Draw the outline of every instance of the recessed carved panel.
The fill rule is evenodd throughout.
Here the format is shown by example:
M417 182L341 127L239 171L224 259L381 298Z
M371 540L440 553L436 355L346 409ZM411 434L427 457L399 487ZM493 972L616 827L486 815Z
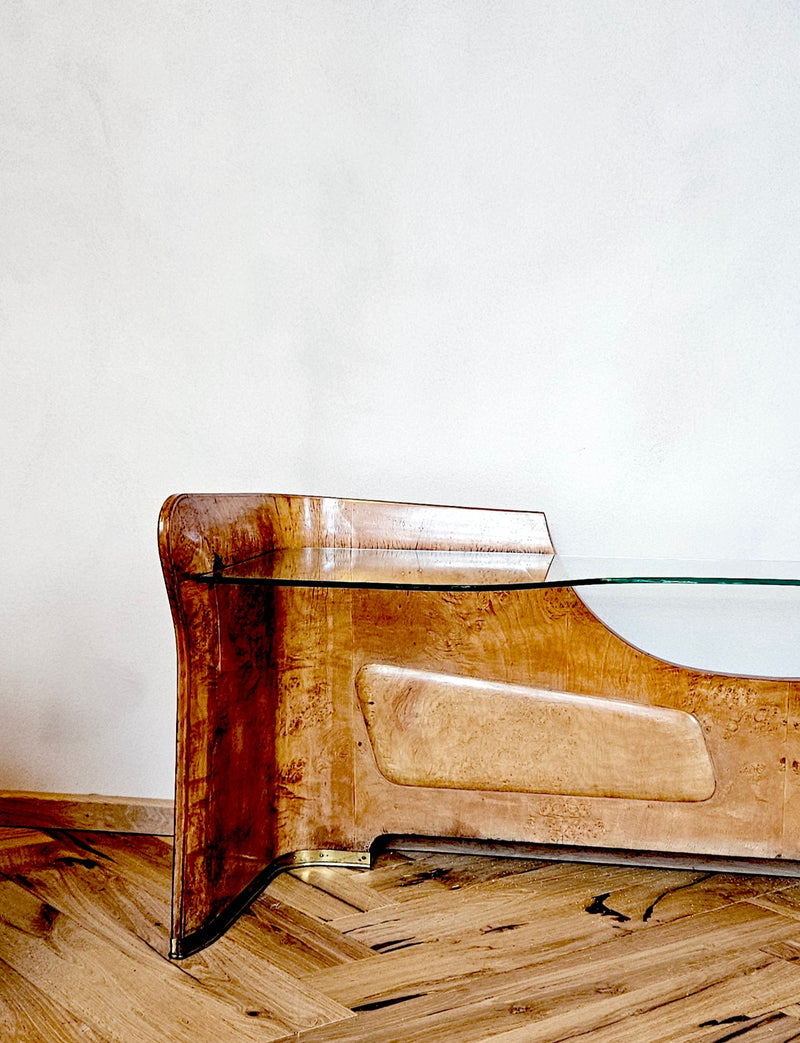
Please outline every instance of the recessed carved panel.
M714 772L698 721L690 714L670 708L428 672L389 665L368 664L356 676L356 689L380 772L390 781L404 785L470 790L561 794L669 801L702 801L712 796L715 788Z

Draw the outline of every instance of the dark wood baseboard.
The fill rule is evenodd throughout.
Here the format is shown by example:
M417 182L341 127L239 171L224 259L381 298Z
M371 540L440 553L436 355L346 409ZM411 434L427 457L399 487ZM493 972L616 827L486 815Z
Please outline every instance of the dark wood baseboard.
M174 830L174 805L172 800L161 799L110 796L91 794L70 794L0 790L0 826L17 828L64 829L164 835L172 835Z

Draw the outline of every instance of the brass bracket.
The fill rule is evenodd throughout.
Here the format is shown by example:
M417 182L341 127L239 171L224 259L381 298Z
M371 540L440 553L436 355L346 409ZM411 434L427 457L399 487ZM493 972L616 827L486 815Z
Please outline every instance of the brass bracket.
M369 851L352 851L329 849L303 850L282 856L271 863L269 869L273 874L272 879L281 873L293 869L326 866L340 868L370 869L371 863L371 856Z
M296 869L326 866L330 867L368 870L371 866L371 855L369 851L354 851L330 849L304 850L285 854L274 860L251 883L242 893L237 900L226 908L223 913L203 928L178 941L173 937L170 943L170 958L182 959L200 950L221 936L274 879L282 873Z

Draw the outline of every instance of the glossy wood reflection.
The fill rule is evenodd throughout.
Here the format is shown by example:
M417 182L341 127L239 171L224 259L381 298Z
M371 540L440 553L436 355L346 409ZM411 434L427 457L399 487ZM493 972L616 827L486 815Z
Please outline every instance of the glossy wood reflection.
M317 849L365 852L381 834L415 834L763 858L800 858L799 802L790 737L796 733L798 683L712 675L667 664L634 649L600 624L571 588L422 590L407 555L437 551L437 575L471 579L462 554L481 554L481 577L489 583L554 554L544 515L305 497L197 495L171 497L162 510L160 546L177 635L179 677L173 951L181 955L209 941L268 879L275 859ZM276 586L255 562L265 554L308 565L307 548L312 548L317 578L311 586ZM405 552L399 589L377 589L387 556L373 551ZM336 575L360 570L364 588L325 584L325 560ZM218 581L224 571L242 576L239 583Z

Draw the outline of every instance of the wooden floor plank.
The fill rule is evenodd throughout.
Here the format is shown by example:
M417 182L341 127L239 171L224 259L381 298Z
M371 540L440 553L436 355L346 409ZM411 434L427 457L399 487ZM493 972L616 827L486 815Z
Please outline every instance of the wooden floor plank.
M0 960L0 1039L9 1043L98 1043L107 1043L108 1037L101 1035L87 1023L71 1013L47 994L34 986L11 966Z
M429 992L417 981L405 983L405 990L388 996L381 983L380 966L376 966L370 996L356 1005L371 1022L359 1024L363 1035L344 1036L335 1026L300 1036L309 1043L327 1043L345 1038L371 1040L375 1043L404 1043L423 1036L430 1043L447 1040L483 1040L510 1030L524 1030L530 1043L547 1043L619 1021L634 1013L701 990L734 973L743 974L773 959L758 951L760 945L798 936L798 928L787 919L741 902L714 912L641 931L618 935L607 941L542 965L534 950L525 964L502 973L475 973L448 987Z
M629 927L665 922L707 911L740 901L751 901L770 894L778 894L782 890L797 887L794 879L747 875L700 872L663 873L653 870L653 876L641 884L611 892L604 902L606 906L627 917Z
M800 920L800 887L794 881L792 886L784 887L779 889L762 892L758 897L752 899L763 907L780 913L785 916Z
M774 879L723 877L708 879L705 874L682 873L677 879L672 871L629 869L606 876L607 868L572 864L560 867L561 879L556 881L552 870L541 878L552 885L539 892L510 893L501 886L495 891L472 891L468 897L442 895L404 906L388 916L363 917L334 922L339 928L355 921L357 925L349 935L373 944L381 954L380 979L389 993L448 987L454 975L506 971L527 962L532 951L540 963L601 942L619 934L723 907L775 885ZM370 967L345 964L309 975L310 982L348 1006L380 998L372 993L376 978ZM615 884L629 884L606 893Z
M489 922L483 910L492 910L493 917L504 917L502 910L534 910L534 916L546 908L564 910L583 907L593 896L641 883L643 873L652 872L635 867L599 867L577 864L556 868L551 865L539 871L501 879L495 887L488 881L469 888L467 901L463 890L443 889L424 893L386 912L351 912L331 918L338 930L369 945L387 946L397 935L398 925L402 925L403 934L411 934L418 942L460 935L473 928L483 928Z
M292 871L289 875L329 896L342 902L351 910L367 911L394 905L396 902L383 896L364 881L361 877L369 875L362 870L323 866L301 868Z
M116 943L121 931L144 942L157 953L168 956L168 927L170 915L170 891L165 867L160 871L151 872L144 845L138 874L134 876L121 872L119 865L98 847L73 843L69 837L63 836L49 849L47 858L39 859L19 873L5 874L41 899L68 913L73 919Z
M444 852L384 852L368 873L321 866L280 876L224 938L193 958L176 963L165 959L170 893L171 846L159 837L0 830L0 1038L29 1043L168 1043L264 1040L309 1043L618 1043L755 1043L800 1041L800 887L795 879L643 866L552 862Z
M317 888L309 885L292 873L283 873L272 882L263 894L324 921L331 921L356 913L360 915L364 912L359 906Z
M0 873L11 874L25 871L29 866L46 862L61 845L59 841L40 831L36 830L0 829Z
M373 957L375 953L369 946L344 936L328 924L263 895L253 905L248 915L254 918L259 928L259 952L262 959L300 978L315 971ZM233 926L235 931L246 919Z
M86 1022L102 1036L127 1043L151 1043L168 1012L174 1043L196 1043L211 1022L217 1026L216 1037L219 1041L279 1039L287 1034L287 1026L275 1023L255 1027L244 1012L212 994L179 967L167 963L140 942L121 932L117 946L76 922L59 909L39 899L14 882L0 880L0 958L39 990L56 999L75 1017Z
M378 859L377 864L370 874L368 886L381 894L390 893L394 901L410 900L447 890L458 890L488 881L495 883L508 877L516 877L547 867L548 863L542 861L463 855L454 859L452 854L410 853L400 856L388 851Z
M734 883L722 884L716 891L696 874L683 873L678 884L673 873L659 870L623 869L572 864L561 867L558 878L552 869L542 874L535 891L528 880L523 891L502 880L496 888L477 886L466 895L438 893L391 910L339 918L332 922L338 929L385 954L419 944L439 945L451 940L463 947L476 946L479 953L490 956L508 946L545 946L549 948L587 943L651 923L666 922L692 911L702 911L728 904L773 885L760 883L747 886ZM664 900L674 890L671 902ZM649 874L643 884L641 874ZM700 895L690 894L699 888Z
M39 830L0 827L0 852L11 850L19 850L32 845L50 843L50 837Z
M736 1039L749 1040L755 1038L787 1040L800 1037L800 1020L784 1012L783 1007L798 997L800 986L800 967L789 965L778 960L768 961L744 974L733 976L686 996L680 996L642 1014L628 1017L607 1027L581 1035L581 1040L593 1043L640 1043L644 1039L651 1043L714 1043L736 1031ZM501 1037L492 1043L515 1043L513 1032Z
M162 876L148 858L133 859L129 838L119 837L110 842L94 839L90 858L61 854L48 865L27 872L23 885L31 893L115 945L120 946L123 930L130 946L142 940L155 954L166 955L169 900L162 867ZM171 966L212 990L215 996L263 1023L271 1023L279 1034L350 1018L350 1012L335 1001L270 963L264 942L264 930L253 917L245 917L211 949ZM149 844L136 842L144 855L152 853ZM111 861L107 852L114 851L116 858Z
M663 1023L659 1016L660 1008L655 1012L649 1011L639 1016L618 1021L605 1028L562 1037L551 1043L787 1043L800 1039L800 1025L797 1020L779 1012L755 1018L736 1017L728 1021L712 1018L708 1024L691 1025L687 1022L696 1013L675 1004L673 1023ZM525 1027L484 1037L483 1043L526 1043L534 1038Z

